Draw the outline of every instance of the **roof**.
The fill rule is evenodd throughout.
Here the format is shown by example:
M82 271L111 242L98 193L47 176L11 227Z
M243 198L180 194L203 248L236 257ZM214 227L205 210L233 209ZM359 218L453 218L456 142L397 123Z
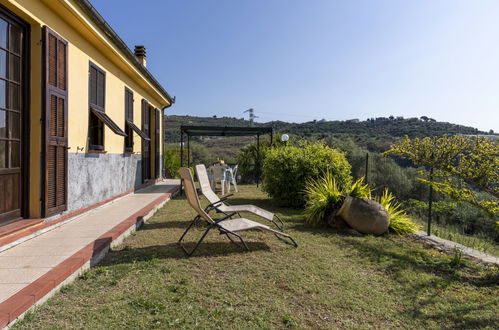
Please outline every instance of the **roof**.
M172 98L159 82L154 78L152 74L148 71L146 67L139 62L133 53L126 44L117 34L105 20L92 5L88 0L76 0L76 2L83 10L87 14L91 20L101 28L109 39L117 46L134 66L162 95L164 97L170 102L170 107L175 101L175 97Z
M189 136L250 136L266 134L273 134L273 127L231 127L225 126L221 127L215 126L187 126L181 125L181 133L185 133Z

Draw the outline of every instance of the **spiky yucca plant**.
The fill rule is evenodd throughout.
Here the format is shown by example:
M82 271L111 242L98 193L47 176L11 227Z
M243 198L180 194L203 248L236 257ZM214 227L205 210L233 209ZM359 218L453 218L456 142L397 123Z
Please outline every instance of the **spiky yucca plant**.
M356 181L347 189L346 194L353 197L371 199L372 191L368 184L364 184L364 177L361 177Z
M391 231L399 235L405 235L411 233L416 233L419 228L419 226L406 214L405 210L401 209L401 204L395 200L395 196L390 192L386 188L380 197L376 198L376 201L382 205L387 211L389 215L390 219L389 231Z
M328 211L332 204L340 202L343 198L341 190L338 187L332 173L328 169L323 176L317 179L311 179L307 180L304 191L306 199L305 216L305 221L312 225L317 225L322 224Z

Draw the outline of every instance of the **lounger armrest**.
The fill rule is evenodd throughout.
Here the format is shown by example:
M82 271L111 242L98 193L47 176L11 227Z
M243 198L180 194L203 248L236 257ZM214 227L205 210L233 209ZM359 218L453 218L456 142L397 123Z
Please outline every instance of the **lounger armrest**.
M231 213L226 215L226 216L219 219L214 219L215 223L218 223L227 219L237 214L237 212L233 212Z
M235 194L230 194L226 195L220 198L220 201L224 201L228 198L234 195Z
M210 208L220 206L222 203L222 201L218 200L220 201L213 202L215 203L208 204L205 208L205 210L209 209Z

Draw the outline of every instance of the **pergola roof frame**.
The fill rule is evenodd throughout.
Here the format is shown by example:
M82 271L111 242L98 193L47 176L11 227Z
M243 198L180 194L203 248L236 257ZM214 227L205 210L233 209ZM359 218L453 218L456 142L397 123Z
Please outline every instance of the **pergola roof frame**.
M273 127L241 127L219 126L189 126L181 125L181 133L187 134L189 136L256 136L266 134L273 134Z
M181 142L180 144L181 150L180 154L181 158L181 168L183 165L183 137L185 133L187 136L187 146L188 154L187 164L190 168L190 137L193 136L257 136L257 147L259 149L260 135L270 134L270 141L273 141L273 127L241 127L219 126L190 126L182 125L180 128L180 134ZM258 173L257 186L258 186L260 179L260 173ZM256 160L260 163L261 159Z

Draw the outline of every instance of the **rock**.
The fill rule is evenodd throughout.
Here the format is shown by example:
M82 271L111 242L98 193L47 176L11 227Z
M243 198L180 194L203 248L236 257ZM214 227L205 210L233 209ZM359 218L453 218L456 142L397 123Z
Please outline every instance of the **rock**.
M389 216L385 208L380 204L372 200L347 196L340 210L338 211L337 216L339 216L351 227L359 232L366 234L380 235L387 231L389 224Z

